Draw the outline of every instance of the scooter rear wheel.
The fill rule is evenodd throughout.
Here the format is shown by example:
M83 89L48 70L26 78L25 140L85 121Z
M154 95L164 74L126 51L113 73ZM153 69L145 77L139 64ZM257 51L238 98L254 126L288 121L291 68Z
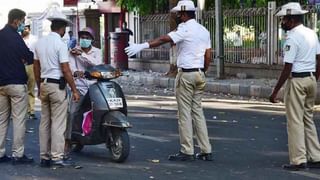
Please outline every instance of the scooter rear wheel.
M127 131L126 129L112 128L111 130L113 139L113 143L110 142L107 138L106 145L109 149L112 157L111 157L114 162L118 162L118 163L122 162L126 160L129 154L130 148L129 136Z

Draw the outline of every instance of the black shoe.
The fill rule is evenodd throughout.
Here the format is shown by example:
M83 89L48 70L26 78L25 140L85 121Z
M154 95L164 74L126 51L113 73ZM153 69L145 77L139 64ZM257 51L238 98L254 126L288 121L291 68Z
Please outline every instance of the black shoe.
M69 160L58 160L54 161L51 161L51 166L53 167L60 168L67 167L71 167L75 166L75 163Z
M23 157L12 157L12 164L15 165L20 164L24 164L33 163L33 161L34 161L32 157L28 157L25 155L21 156Z
M197 153L196 155L196 159L207 161L213 161L212 153Z
M43 159L41 159L40 162L40 167L50 167L51 163L51 160Z
M299 171L301 169L306 169L307 168L306 163L302 163L297 165L291 164L286 164L282 166L283 169L291 171Z
M7 162L11 161L11 158L5 155L4 156L0 158L0 163Z
M307 162L307 167L310 168L320 168L320 161L316 161L318 162Z
M173 161L193 161L195 160L194 155L191 155L185 154L181 152L179 152L179 153L171 155L169 155L168 160Z

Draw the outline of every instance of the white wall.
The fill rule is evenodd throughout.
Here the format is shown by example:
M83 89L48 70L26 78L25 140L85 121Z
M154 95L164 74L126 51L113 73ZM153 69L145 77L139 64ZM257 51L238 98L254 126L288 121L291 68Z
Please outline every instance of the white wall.
M50 4L54 2L59 3L61 7L63 4L63 0L0 0L1 5L0 8L0 28L2 28L7 22L7 16L9 11L14 8L18 8L25 11L28 15L28 13L37 12L41 12L45 10L48 6Z

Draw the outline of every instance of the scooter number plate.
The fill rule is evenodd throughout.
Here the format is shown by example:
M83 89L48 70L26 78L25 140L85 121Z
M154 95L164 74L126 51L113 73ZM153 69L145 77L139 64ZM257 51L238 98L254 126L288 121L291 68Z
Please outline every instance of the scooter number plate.
M121 108L123 107L123 103L122 98L107 98L108 106L109 104L110 109Z

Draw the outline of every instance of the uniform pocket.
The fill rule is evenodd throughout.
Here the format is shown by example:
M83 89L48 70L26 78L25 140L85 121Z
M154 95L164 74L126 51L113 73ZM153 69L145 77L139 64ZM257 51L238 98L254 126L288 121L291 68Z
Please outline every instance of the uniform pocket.
M197 89L201 90L204 89L206 83L205 82L205 76L204 72L199 72L198 74L197 72L196 79L196 83Z

